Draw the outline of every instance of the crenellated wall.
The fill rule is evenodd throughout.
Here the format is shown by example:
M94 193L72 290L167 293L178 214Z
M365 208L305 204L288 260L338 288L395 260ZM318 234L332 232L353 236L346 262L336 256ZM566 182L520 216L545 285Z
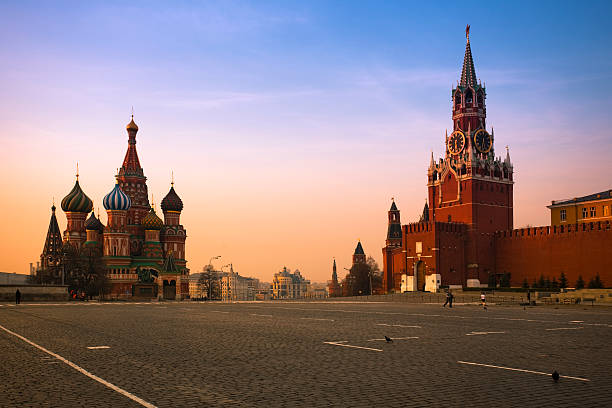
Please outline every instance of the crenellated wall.
M566 274L569 286L573 288L580 274L586 283L598 273L606 286L612 285L612 222L607 221L570 225L533 227L497 232L494 239L496 270L497 274L510 272L512 286L520 286L526 277L530 285L541 276L558 279L562 271Z

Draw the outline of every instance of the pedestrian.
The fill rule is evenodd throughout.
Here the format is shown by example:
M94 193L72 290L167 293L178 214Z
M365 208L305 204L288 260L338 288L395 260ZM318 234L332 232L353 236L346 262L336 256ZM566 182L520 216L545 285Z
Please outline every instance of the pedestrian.
M21 292L17 288L15 295L16 304L20 304L21 298Z
M484 292L481 292L481 296L480 297L482 306L486 309L486 296Z
M527 301L528 305L531 305L531 297L530 290L528 290L527 293Z
M443 306L444 308L448 303L450 309L451 307L452 309L452 304L453 296L450 290L451 289L449 289L446 294L446 300Z

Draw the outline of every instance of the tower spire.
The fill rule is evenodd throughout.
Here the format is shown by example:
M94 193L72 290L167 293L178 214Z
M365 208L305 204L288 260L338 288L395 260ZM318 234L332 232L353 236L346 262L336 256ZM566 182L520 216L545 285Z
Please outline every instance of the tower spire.
M469 38L469 32L470 28L469 23L466 28L466 48L465 52L462 72L460 82L460 87L466 87L470 86L473 87L477 85L475 70L471 50Z

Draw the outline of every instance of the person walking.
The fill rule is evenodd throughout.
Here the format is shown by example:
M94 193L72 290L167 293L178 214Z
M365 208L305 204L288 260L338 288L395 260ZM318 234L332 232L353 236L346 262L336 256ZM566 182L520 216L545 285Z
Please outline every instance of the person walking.
M531 305L531 294L529 288L527 291L527 301L528 305Z
M17 288L15 295L16 304L20 304L21 298L21 292Z
M446 307L447 303L449 306L449 308L452 308L452 304L453 296L450 290L451 289L449 289L446 294L446 300L443 306L444 307Z
M481 303L484 309L486 309L486 296L484 292L481 292L481 297L480 295Z

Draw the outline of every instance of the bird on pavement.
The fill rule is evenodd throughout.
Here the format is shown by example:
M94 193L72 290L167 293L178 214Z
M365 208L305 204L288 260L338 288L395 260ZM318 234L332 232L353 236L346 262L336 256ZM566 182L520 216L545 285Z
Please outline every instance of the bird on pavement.
M384 336L387 343L393 342L393 340L387 336L386 335Z
M558 382L560 377L559 373L555 370L554 370L552 374L552 377L555 383L557 383Z

